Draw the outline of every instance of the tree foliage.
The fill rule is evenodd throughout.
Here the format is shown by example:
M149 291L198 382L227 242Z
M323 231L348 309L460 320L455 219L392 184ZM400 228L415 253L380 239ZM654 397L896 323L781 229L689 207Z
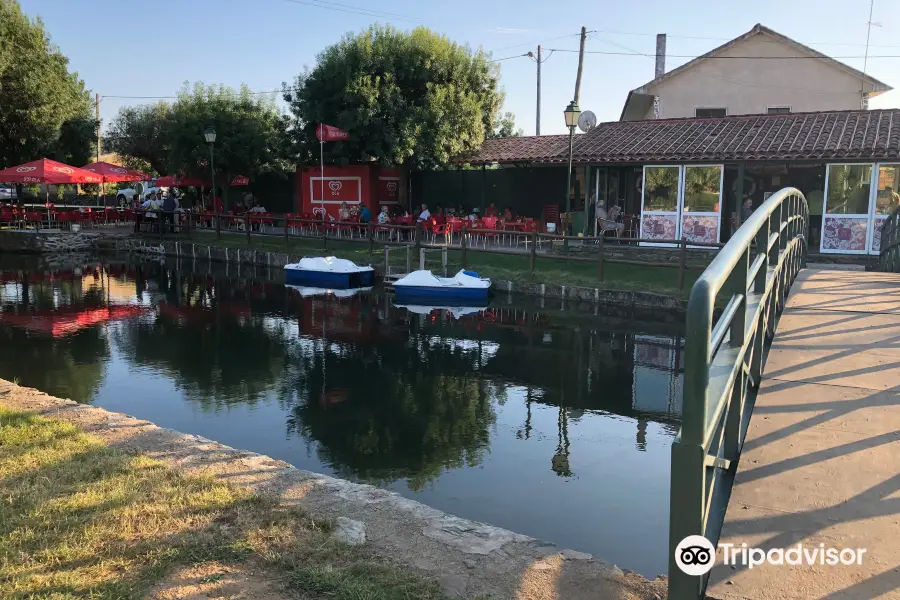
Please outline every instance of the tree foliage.
M511 112L506 112L501 115L499 115L489 136L491 138L497 138L518 137L522 136L524 132L521 128L517 128L515 122L515 115Z
M51 42L40 19L30 20L16 0L0 0L0 168L49 156L79 158L85 155L90 156L96 124L91 117L91 100L82 80L68 69L68 59Z
M244 86L238 91L222 86L208 86L198 83L191 87L186 84L173 104L160 103L122 108L111 124L108 135L108 147L136 167L145 164L158 174L183 174L207 178L209 174L209 148L204 139L204 133L210 125L216 129L215 158L216 181L221 185L237 174L254 178L266 172L282 172L288 168L286 157L286 121L271 99L254 95Z
M245 85L239 91L223 86L206 86L198 82L191 88L184 86L172 107L171 126L169 132L169 167L180 167L189 175L205 176L209 171L209 150L203 138L206 129L213 125L217 134L215 145L215 168L217 177L226 182L236 175L256 176L269 171L282 171L286 168L284 153L285 122L276 107L273 99L252 94Z
M473 51L421 26L407 33L388 26L374 26L360 33L347 35L342 41L325 49L317 58L317 66L298 75L292 86L284 85L284 98L291 108L294 150L301 161L310 159L316 145L315 129L319 122L337 126L350 132L349 141L330 144L328 151L333 161L367 161L373 158L382 164L418 167L437 167L446 164L452 156L477 148L494 130L503 95L498 86L499 69L482 50Z
M129 160L145 164L158 174L166 174L169 166L169 132L171 127L172 113L171 105L165 102L160 102L155 104L122 107L110 125L105 141L106 148Z

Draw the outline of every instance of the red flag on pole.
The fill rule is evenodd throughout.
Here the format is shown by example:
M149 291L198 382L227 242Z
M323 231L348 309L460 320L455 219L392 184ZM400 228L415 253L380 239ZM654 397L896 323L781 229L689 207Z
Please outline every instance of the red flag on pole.
M350 134L346 131L336 127L323 124L317 125L316 134L317 139L321 142L330 141L340 141L347 140Z

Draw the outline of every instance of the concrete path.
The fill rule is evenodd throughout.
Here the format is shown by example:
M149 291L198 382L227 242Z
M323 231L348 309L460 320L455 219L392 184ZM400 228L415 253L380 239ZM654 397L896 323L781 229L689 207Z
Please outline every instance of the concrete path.
M710 579L709 597L727 599L847 599L900 598L900 275L833 270L807 269L798 277L777 331L746 440L720 543L746 544L764 549L787 548L801 543L806 547L867 548L861 565L769 566L731 568L721 564L721 551Z

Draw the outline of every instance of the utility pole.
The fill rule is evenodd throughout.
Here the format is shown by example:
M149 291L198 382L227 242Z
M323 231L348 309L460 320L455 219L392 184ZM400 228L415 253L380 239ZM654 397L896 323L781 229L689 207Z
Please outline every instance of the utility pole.
M586 38L586 27L582 26L581 33L579 58L574 98L573 101L566 110L567 120L567 125L569 128L569 142L568 165L567 186L565 199L566 207L566 223L564 231L564 235L570 235L572 217L571 208L571 194L573 163L573 155L574 133L580 111L578 104L582 77ZM564 238L563 243L565 252L568 253L568 240Z
M101 153L100 116L100 97L99 93L95 93L95 116L97 124L96 137L97 135L97 162L99 162Z
M542 52L541 45L537 45L537 58L536 62L537 66L537 79L536 102L536 130L535 135L540 136L541 108L541 72Z
M586 27L582 26L581 31L579 57L575 89L574 100L575 104L578 104L579 99L583 68L586 39Z
M97 156L96 161L100 163L101 149L100 122L100 114L99 110L100 106L100 97L99 93L95 93L95 108L96 128ZM98 202L101 196L103 197L103 205L106 206L105 193L102 177L101 182L98 187Z
M860 100L861 104L860 108L863 110L868 110L868 97L865 90L865 79L867 67L867 63L871 30L874 5L874 0L870 0L870 5L869 18L867 24L867 34L863 67L861 78L861 88L860 92L861 96Z

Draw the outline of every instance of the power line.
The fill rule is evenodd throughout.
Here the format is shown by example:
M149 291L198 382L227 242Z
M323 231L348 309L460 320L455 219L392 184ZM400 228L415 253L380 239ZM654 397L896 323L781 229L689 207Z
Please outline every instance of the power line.
M498 48L491 50L491 52L498 52L504 50L527 46L533 47L539 44L543 44L550 41L553 41L570 37L581 36L580 31L573 34L568 34L548 39L529 42Z
M178 99L180 96L141 96L119 95L107 95L101 94L102 99L161 99ZM286 91L291 92L296 92L300 88L289 87L289 88L259 91L249 91L248 94L253 95L278 94ZM243 92L238 91L235 95L239 95Z
M286 2L329 10L371 17L379 17L419 24L420 21L406 17L400 14L373 10L362 7L338 3L325 0L282 0Z
M516 58L525 57L532 57L533 53L529 52L527 53L521 54L498 59L494 59L489 62L499 62Z
M666 34L667 38L686 39L716 41L731 41L735 38L712 37L706 36L697 36L670 34ZM802 42L806 45L811 46L853 46L862 47L866 44L845 42L830 42L824 41L822 42ZM616 31L600 30L594 30L598 33L612 35L645 36L650 36L655 37L657 33ZM900 48L900 45L871 44L871 47ZM771 40L771 43L783 43L776 40Z
M667 58L684 58L693 59L700 58L712 60L805 60L812 59L821 61L823 57L815 56L716 56L694 55L679 55L667 54ZM633 56L652 57L653 55L635 52L591 51L585 51L589 54L596 54L622 56ZM893 59L900 58L900 55L879 55L873 56L869 55L867 59ZM850 56L829 56L826 58L837 59L863 59L864 55L854 55ZM560 52L577 53L580 50L572 49L547 49Z

